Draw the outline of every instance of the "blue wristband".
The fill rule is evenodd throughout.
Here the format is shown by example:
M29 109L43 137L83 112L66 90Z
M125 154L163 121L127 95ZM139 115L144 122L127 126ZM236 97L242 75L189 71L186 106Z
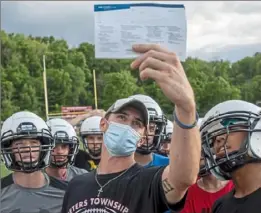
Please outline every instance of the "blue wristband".
M199 116L197 112L196 113L196 119L194 123L190 125L185 124L180 121L177 117L175 110L174 109L173 116L174 120L179 127L183 129L191 129L195 127L195 125L196 127L199 119Z

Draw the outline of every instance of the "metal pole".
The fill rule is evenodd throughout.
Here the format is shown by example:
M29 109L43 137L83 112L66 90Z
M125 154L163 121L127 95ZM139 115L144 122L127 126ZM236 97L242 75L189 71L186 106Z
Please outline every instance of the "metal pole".
M45 104L46 120L48 120L49 115L48 104L48 100L47 87L46 72L45 56L44 54L43 57L43 80L44 88Z
M94 68L93 73L93 77L94 91L95 106L95 109L98 109L97 99L97 95L96 82L96 73Z

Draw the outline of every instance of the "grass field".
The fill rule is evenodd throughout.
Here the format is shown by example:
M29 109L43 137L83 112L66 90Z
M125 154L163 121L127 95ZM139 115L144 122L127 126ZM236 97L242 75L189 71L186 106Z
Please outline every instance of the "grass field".
M2 178L11 173L11 171L7 170L4 164L2 163L0 164L1 166L0 165L1 171L0 175L1 177Z

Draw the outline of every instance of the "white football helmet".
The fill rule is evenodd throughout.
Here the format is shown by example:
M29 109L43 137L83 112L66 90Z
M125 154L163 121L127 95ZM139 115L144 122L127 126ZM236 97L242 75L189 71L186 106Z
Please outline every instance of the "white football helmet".
M200 127L203 120L203 118L199 118L197 124L199 127Z
M164 136L164 129L167 123L167 120L162 110L159 105L155 100L148 96L140 94L135 95L131 96L128 98L133 98L138 100L144 103L145 107L146 106L149 113L149 126L151 122L156 124L155 134L152 135L148 134L149 137L153 137L153 142L149 143L148 139L146 140L146 144L143 145L139 147L138 146L136 151L141 154L147 154L151 153L151 152L159 149L160 143L162 139Z
M231 173L237 169L249 163L261 161L261 124L260 115L261 111L260 107L248 102L240 100L230 100L221 103L212 108L205 116L200 127L202 146L206 160L207 165L213 175L222 180L227 180L231 179ZM238 150L229 150L232 143L229 138L230 133L234 133L238 134L240 132L246 134L246 138L242 142ZM219 142L217 139L219 137Z
M171 141L171 139L173 131L173 126L174 126L172 121L168 120L167 121L167 125L165 127L164 132L164 136L162 138L158 152L160 154L165 155L163 156L168 156L169 152L169 145L166 144L169 144Z
M93 116L84 120L81 125L80 130L80 136L81 136L84 147L91 157L95 158L100 157L101 153L102 142L93 141L93 142L88 141L87 138L88 135L99 135L102 137L103 137L103 133L100 129L100 122L102 118L101 116Z
M75 131L75 130L71 124L65 120L60 118L56 118L49 120L46 122L50 129L52 134L55 145L62 144L67 145L69 146L69 150L68 155L65 156L52 153L53 158L51 162L51 166L54 167L60 168L65 167L69 165L73 165L74 163L75 157L78 152L79 148L79 140ZM58 160L59 158L60 157L67 157L62 161Z
M14 113L11 117L7 118L3 123L1 131L1 152L6 167L10 170L15 171L19 171L29 173L40 170L50 165L50 160L51 152L54 146L51 133L49 129L44 120L35 114L31 112L25 111ZM39 141L41 145L25 145L22 143L15 148L11 147L13 143L19 140L27 141L32 140ZM32 156L37 152L39 152L39 157L35 160ZM28 156L24 158L23 155L28 155L28 152L30 158L28 163ZM16 155L20 156L18 161Z
M167 124L165 128L165 132L164 141L168 141L169 143L171 141L171 137L173 132L173 122L172 122L169 120L167 120Z

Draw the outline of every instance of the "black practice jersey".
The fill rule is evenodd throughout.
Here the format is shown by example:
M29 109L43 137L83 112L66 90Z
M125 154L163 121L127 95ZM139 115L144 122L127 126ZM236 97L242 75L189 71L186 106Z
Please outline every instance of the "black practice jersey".
M112 181L102 189L103 191L98 198L98 191L100 188L95 179L95 171L76 177L69 183L69 186L65 195L63 204L62 213L87 213L85 212L100 213L160 213L164 212L170 208L174 211L178 211L182 209L184 205L186 196L178 203L174 205L168 206L162 186L162 174L165 167L155 167L145 168L135 163L128 171L118 178ZM123 172L103 175L98 175L97 179L102 186L115 177L116 177Z
M260 213L261 211L261 190L259 187L259 189L249 195L246 196L242 198L235 198L234 195L235 191L233 190L224 196L217 200L213 206L212 211L214 213Z

